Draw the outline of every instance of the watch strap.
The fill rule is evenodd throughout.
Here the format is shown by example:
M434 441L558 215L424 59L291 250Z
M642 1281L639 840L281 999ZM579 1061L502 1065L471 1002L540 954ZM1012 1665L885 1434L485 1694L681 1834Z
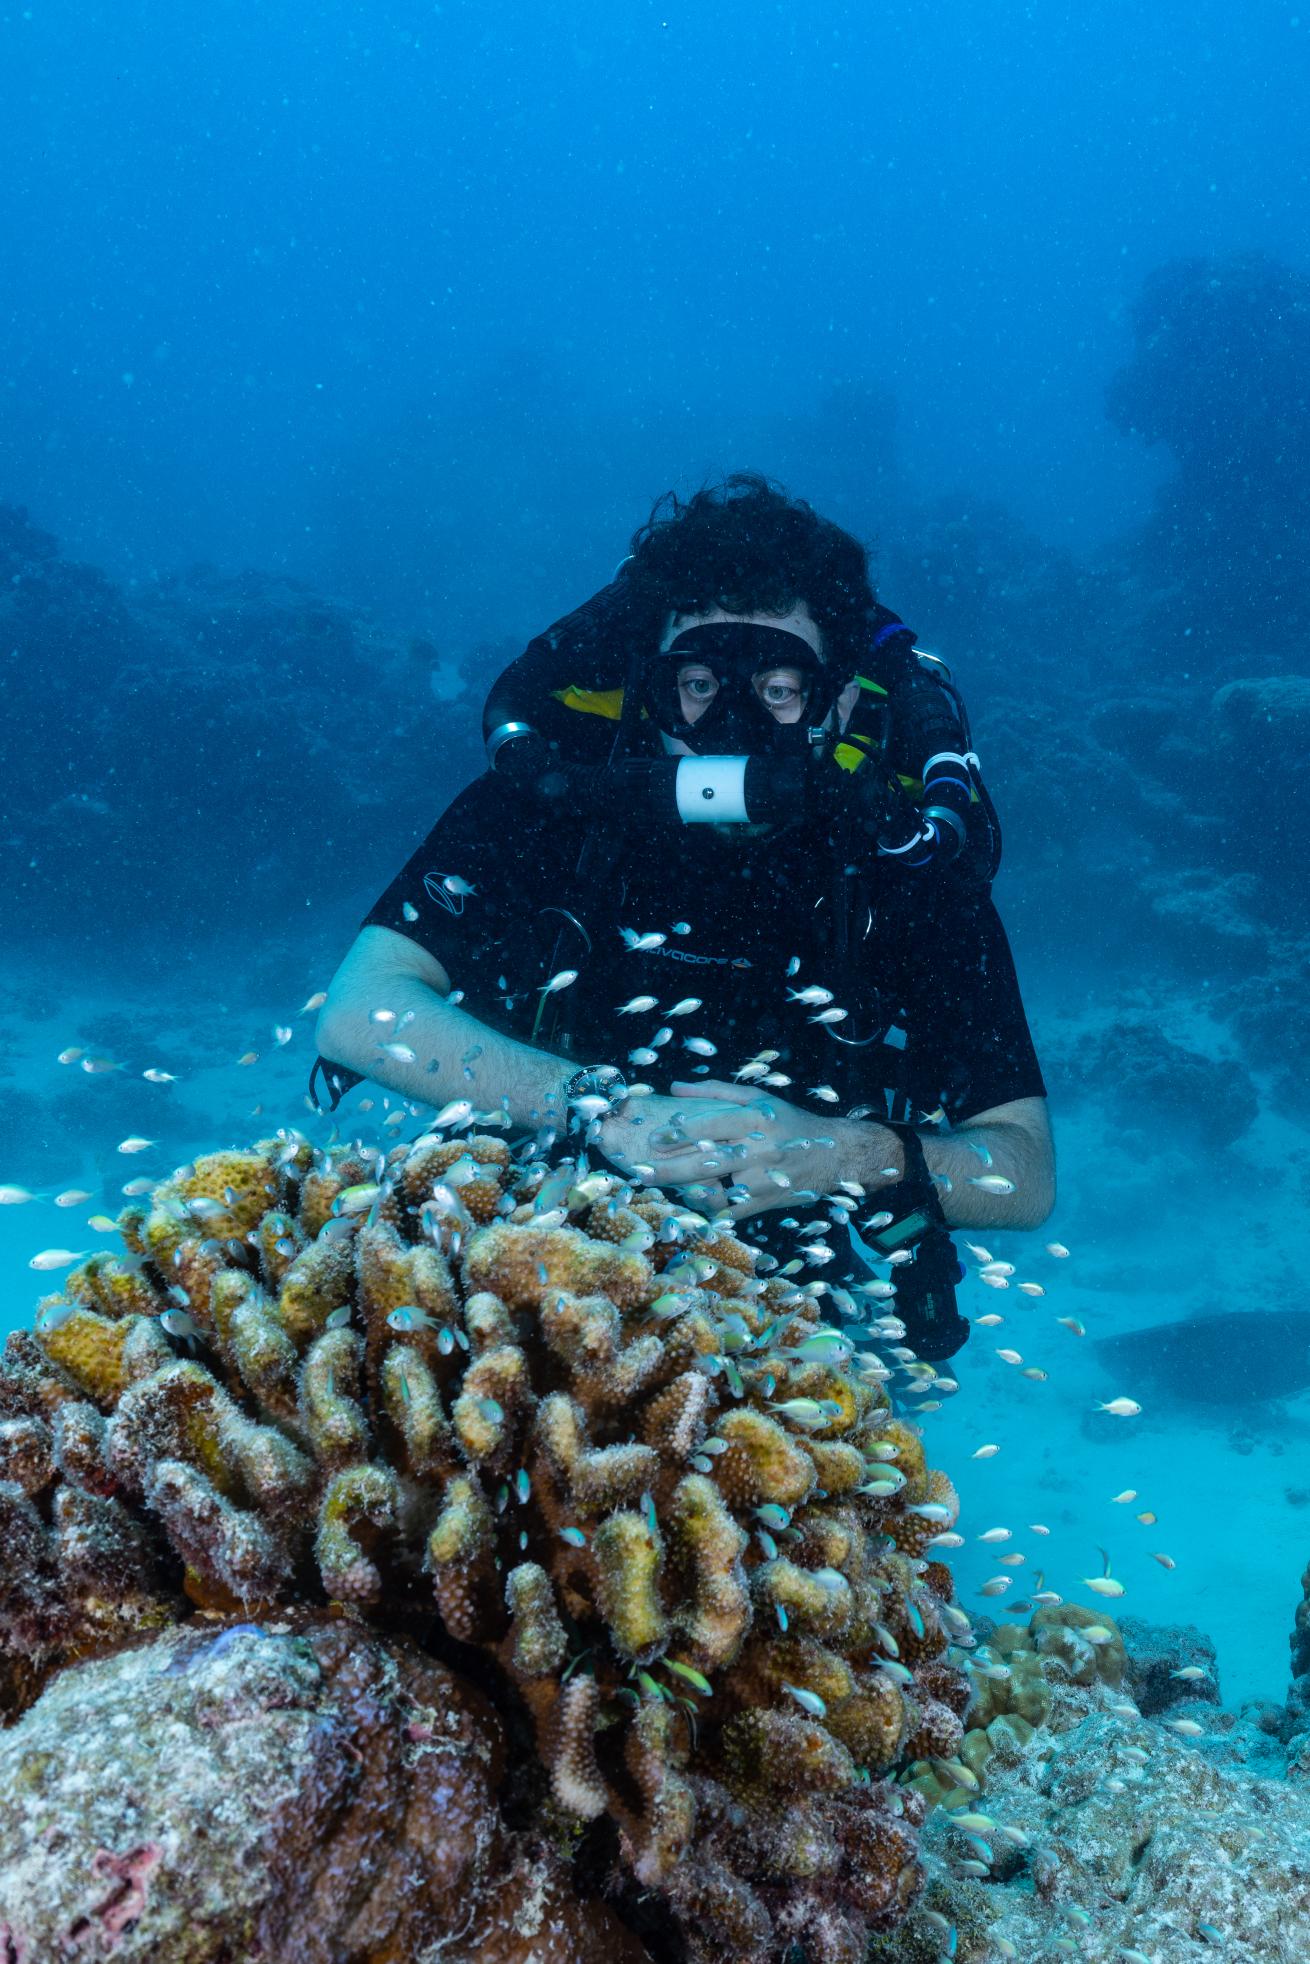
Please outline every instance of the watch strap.
M912 1125L893 1123L885 1126L901 1140L905 1172L897 1183L876 1192L877 1210L892 1212L892 1221L866 1238L884 1254L903 1247L912 1247L935 1229L945 1227L945 1219L938 1190L928 1168L920 1134Z

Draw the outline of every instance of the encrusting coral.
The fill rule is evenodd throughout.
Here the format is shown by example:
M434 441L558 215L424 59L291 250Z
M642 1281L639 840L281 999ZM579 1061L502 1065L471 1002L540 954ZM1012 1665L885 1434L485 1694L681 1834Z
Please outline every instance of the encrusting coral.
M1120 1627L1104 1612L1069 1603L1046 1604L1034 1612L1028 1624L1006 1623L996 1627L986 1642L975 1645L966 1663L972 1689L963 1709L964 1735L953 1760L924 1763L909 1769L908 1782L932 1803L949 1810L970 1805L971 1795L986 1785L989 1767L995 1758L1008 1765L1024 1755L1037 1730L1048 1722L1060 1685L1102 1686L1115 1691L1123 1684L1127 1655Z
M966 1625L929 1543L955 1520L956 1496L839 1333L821 1324L815 1295L754 1271L754 1254L723 1227L606 1174L514 1162L503 1139L426 1137L385 1155L282 1134L249 1150L210 1154L166 1181L121 1221L128 1252L83 1263L0 1359L0 1695L20 1709L54 1667L203 1609L247 1616L302 1604L486 1653L503 1713L532 1726L543 1770L541 1805L576 1837L609 1831L618 1894L654 1893L678 1916L689 1959L781 1960L793 1945L813 1964L858 1964L870 1933L894 1927L920 1888L916 1833L927 1801L889 1776L958 1754L969 1691L946 1651Z

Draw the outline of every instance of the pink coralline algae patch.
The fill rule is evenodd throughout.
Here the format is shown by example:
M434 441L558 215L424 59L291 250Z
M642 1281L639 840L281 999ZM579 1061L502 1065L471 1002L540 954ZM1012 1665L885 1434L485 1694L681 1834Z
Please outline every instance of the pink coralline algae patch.
M146 1906L151 1879L164 1854L160 1844L150 1841L120 1855L102 1847L96 1851L91 1864L93 1876L109 1880L109 1890L95 1907L78 1917L69 1928L66 1941L74 1949L92 1948L102 1956L113 1952L121 1935L138 1922Z

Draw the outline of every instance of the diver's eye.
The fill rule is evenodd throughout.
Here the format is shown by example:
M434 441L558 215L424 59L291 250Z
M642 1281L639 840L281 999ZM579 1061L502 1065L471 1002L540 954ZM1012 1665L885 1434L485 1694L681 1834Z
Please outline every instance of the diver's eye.
M787 708L803 700L808 693L800 687L797 681L785 675L757 678L755 686L761 701L771 708Z
M679 674L678 685L681 691L696 701L709 702L718 691L718 682L714 675L707 671Z

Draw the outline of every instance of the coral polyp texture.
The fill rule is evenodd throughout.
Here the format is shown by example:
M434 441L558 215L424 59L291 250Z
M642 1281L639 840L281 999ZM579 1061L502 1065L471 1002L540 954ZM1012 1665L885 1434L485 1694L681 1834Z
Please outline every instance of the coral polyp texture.
M478 1650L504 1722L536 1740L538 1807L570 1846L599 1848L617 1899L661 1898L680 1924L688 1958L859 1964L870 1934L895 1927L921 1887L916 1831L928 1802L898 1776L959 1752L969 1693L947 1650L964 1623L930 1541L955 1520L956 1496L841 1334L823 1326L815 1297L770 1274L728 1229L609 1174L517 1162L499 1137L424 1138L385 1154L286 1135L184 1167L121 1220L125 1249L76 1267L0 1359L0 1697L20 1711L54 1669L202 1611L249 1618L287 1607L326 1609L454 1657Z

